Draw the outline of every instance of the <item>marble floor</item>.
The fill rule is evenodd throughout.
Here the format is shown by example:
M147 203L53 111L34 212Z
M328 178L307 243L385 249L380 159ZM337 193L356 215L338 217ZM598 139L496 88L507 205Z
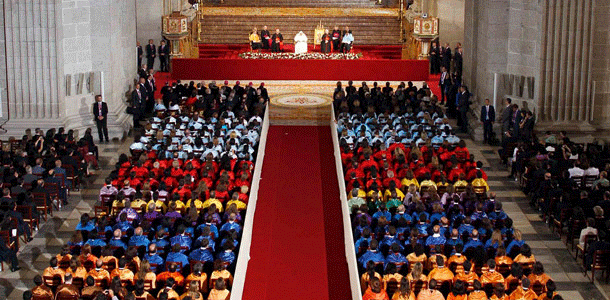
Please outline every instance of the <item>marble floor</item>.
M508 174L505 167L501 165L497 152L497 148L476 142L466 137L461 137L466 139L470 152L479 160L483 161L488 176L491 190L496 191L498 200L502 201L505 211L514 221L514 225L524 233L524 238L532 248L536 258L544 264L545 270L556 282L560 293L564 299L576 300L587 299L609 299L610 285L596 280L594 284L584 275L580 266L572 257L561 240L550 232L549 228L529 206L525 196L519 189L516 181L505 178ZM15 272L5 271L0 273L0 299L22 299L22 292L33 287L32 278L48 266L49 259L60 251L61 247L69 240L82 213L92 213L99 189L103 184L104 179L113 167L120 153L128 153L131 138L124 141L116 140L108 144L100 144L100 164L105 167L88 179L84 188L80 192L71 192L70 203L41 226L31 242L21 247L18 256L22 270Z

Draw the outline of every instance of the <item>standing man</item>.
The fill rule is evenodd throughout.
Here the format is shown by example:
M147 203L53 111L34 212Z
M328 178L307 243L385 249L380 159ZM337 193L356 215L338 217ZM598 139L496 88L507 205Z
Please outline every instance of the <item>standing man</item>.
M271 45L271 35L267 27L268 26L263 26L263 30L261 32L260 37L262 40L262 49L270 49Z
M138 67L142 66L143 49L140 43L141 42L137 42L136 49L137 47L137 60L138 64L137 65Z
M510 98L506 98L505 101L505 106L503 110L502 111L501 119L502 125L502 141L504 142L506 135L510 130L511 125L512 113L512 99Z
M155 45L153 39L151 39L150 38L149 43L146 47L147 63L147 69L152 69L154 65L154 63L156 56L156 50L157 50Z
M131 105L132 109L131 111L133 116L134 128L141 128L140 120L144 113L145 105L145 92L141 91L141 85L136 83L135 89L132 93L132 101Z
M164 40L161 40L160 45L158 48L158 52L160 61L160 71L163 72L168 72L169 52L170 54L169 48ZM152 69L152 66L150 66L149 69Z
M468 91L466 86L462 85L460 89L460 92L458 106L459 113L461 117L461 128L462 132L467 133L468 133L468 119L467 115L469 108L470 104L470 100L469 99L470 95Z
M442 50L442 62L446 69L449 70L451 69L451 64L452 56L451 49L449 43L446 43L444 48Z
M495 110L494 106L490 105L490 100L485 98L485 105L481 109L480 121L483 123L484 135L484 143L491 143L493 128L493 124L495 121Z
M104 136L106 142L110 142L109 141L107 126L107 120L108 108L106 103L102 101L102 95L95 95L95 101L96 101L93 105L93 114L95 122L97 126L100 143L104 141Z
M439 86L441 90L441 105L444 105L446 102L448 89L451 83L450 77L448 71L447 73L447 69L443 66L442 68L441 66L441 75L439 83Z
M272 37L272 44L271 48L272 52L280 52L282 51L283 41L283 37L279 29L276 29L276 31L274 35Z

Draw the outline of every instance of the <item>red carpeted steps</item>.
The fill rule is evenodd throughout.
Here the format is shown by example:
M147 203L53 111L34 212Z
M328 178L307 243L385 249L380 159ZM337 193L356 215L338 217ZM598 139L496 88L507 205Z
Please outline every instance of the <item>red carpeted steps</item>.
M333 148L333 143L329 126L270 126L264 162L262 169L258 201L254 217L250 258L245 280L243 299L351 299L349 274L346 260L340 198Z

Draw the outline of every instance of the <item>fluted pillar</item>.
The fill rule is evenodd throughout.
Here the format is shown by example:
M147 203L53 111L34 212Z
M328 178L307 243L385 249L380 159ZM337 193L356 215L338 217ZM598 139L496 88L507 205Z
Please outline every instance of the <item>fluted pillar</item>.
M10 119L18 119L55 120L60 117L59 95L61 91L58 79L59 75L57 63L58 46L56 33L57 9L55 0L26 1L12 0L4 0L4 6L6 63L7 87L7 95L10 99L8 108Z
M592 102L590 90L591 86L591 64L593 36L593 8L594 0L571 1L567 0L548 0L544 2L543 37L541 55L541 80L539 106L544 110L540 115L542 121L557 123L586 122L590 121L590 113Z

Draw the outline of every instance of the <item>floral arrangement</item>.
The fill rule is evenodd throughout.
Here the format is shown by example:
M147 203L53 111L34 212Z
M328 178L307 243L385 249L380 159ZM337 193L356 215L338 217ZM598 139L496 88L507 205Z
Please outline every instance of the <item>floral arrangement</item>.
M350 60L354 60L362 58L362 53L345 53L347 54L339 53L319 53L315 52L309 53L265 53L249 52L246 52L239 54L239 57L246 59L298 59L302 60L315 59Z

